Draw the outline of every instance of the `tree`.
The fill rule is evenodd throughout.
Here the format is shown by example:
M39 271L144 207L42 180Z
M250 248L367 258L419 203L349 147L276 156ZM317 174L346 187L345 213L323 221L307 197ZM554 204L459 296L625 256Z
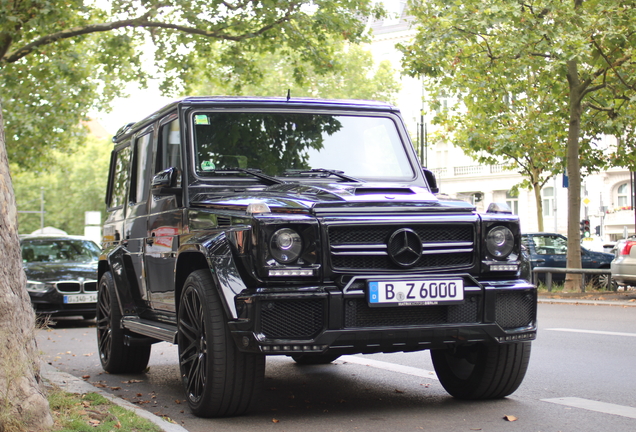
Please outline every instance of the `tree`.
M308 62L303 60L298 53L292 52L288 55L264 53L254 55L249 60L251 74L253 78L247 82L239 76L223 74L223 66L200 62L195 67L194 77L188 80L188 94L231 94L277 96L284 96L289 89L291 96L315 97L341 99L371 99L394 103L394 96L399 90L399 85L395 77L395 72L388 61L383 61L376 67L370 52L358 45L347 45L337 40L329 44L333 47L335 59L332 63L332 67L321 73L316 72Z
M104 106L115 96L120 95L124 82L137 81L143 84L148 75L142 65L149 44L154 44L154 66L163 74L165 90L183 88L183 78L195 60L209 56L226 65L226 74L241 74L244 57L259 52L297 52L320 71L328 69L334 49L325 42L337 37L355 42L363 38L364 24L360 18L377 12L369 0L253 0L133 1L116 0L107 3L108 10L101 9L92 2L72 0L61 3L51 0L0 0L0 103L4 116L0 116L0 218L1 232L0 255L4 258L0 266L0 328L12 337L2 337L2 365L19 363L20 367L14 374L4 367L0 368L0 409L5 430L21 424L29 430L47 429L51 422L45 399L39 390L39 370L33 333L33 314L26 291L20 256L15 200L9 170L8 159L25 167L35 167L48 156L47 149L66 149L70 134L81 138L80 121L91 108Z
M451 93L458 94L469 107L481 104L474 113L469 110L466 114L477 128L500 133L508 128L504 136L514 144L521 143L522 149L518 154L534 157L550 150L548 161L564 157L569 178L568 199L568 247L567 268L581 268L579 219L580 209L581 165L596 170L605 164L600 152L593 144L600 135L607 133L617 134L621 140L633 143L633 124L635 95L636 7L630 3L601 0L590 1L578 0L568 3L543 0L528 3L497 0L452 2L444 0L418 0L411 3L417 26L417 35L412 44L404 48L406 73L430 77L438 84L448 85ZM492 151L481 139L477 147L501 157L510 156L497 145L492 145ZM570 275L566 283L568 288L580 286L580 275ZM625 158L615 152L610 159L615 163L626 163ZM530 147L533 130L539 134L539 145ZM539 123L528 124L525 120L535 119ZM555 171L543 166L547 175ZM497 123L495 130L487 125ZM487 103L493 99L500 103Z
M48 155L50 162L46 169L38 172L31 169L22 169L16 164L10 164L18 209L18 226L21 234L28 234L41 227L40 213L20 213L20 211L39 211L41 207L41 196L44 191L45 225L61 229L72 235L84 235L85 211L100 211L103 217L105 213L104 201L112 143L107 139L99 139L89 135L86 142L70 155L63 151L55 150Z

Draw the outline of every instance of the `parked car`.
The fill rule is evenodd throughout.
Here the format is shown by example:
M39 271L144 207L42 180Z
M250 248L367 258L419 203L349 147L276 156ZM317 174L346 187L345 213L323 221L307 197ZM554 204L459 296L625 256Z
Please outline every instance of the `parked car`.
M173 102L147 118L122 128L115 137L106 197L108 215L103 230L104 253L100 256L97 335L101 364L108 373L139 373L147 367L152 342L166 341L178 344L180 373L187 403L194 414L205 417L238 415L247 412L257 400L267 356L287 355L300 364L328 363L345 354L429 350L440 382L451 395L464 399L497 399L513 393L523 380L536 330L537 292L533 284L519 278L520 230L518 217L499 205L480 215L472 204L440 197L434 176L420 165L398 109L380 102L280 98L190 97Z
M555 233L523 233L521 236L522 242L525 247L530 260L530 265L531 269L538 267L549 267L566 268L567 246L567 238L561 234ZM587 269L609 269L611 263L614 258L614 254L592 251L581 246L581 254L582 268ZM597 286L607 287L609 283L609 276L597 276L589 278ZM565 278L565 274L559 273L552 274L553 281L563 281ZM539 274L539 281L545 281L545 274Z
M611 275L614 282L620 286L636 286L636 237L632 237L632 238L619 240L613 249L615 256L611 264Z
M27 278L27 287L35 312L40 315L59 316L69 316L80 315L87 319L95 318L96 312L97 290L97 264L101 249L96 243L85 238L73 236L41 235L28 235L21 237L20 242L22 253L23 265Z

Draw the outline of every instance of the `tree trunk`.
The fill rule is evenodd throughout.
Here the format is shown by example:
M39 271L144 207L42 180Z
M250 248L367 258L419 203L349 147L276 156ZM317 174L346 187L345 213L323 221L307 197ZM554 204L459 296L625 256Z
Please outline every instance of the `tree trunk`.
M541 190L542 188L539 182L535 181L532 181L532 185L536 206L536 213L538 225L538 232L543 232L544 230L543 207L543 203L541 195ZM537 174L533 173L533 178L538 178Z
M581 117L581 102L583 91L578 75L578 66L576 61L569 61L567 71L570 94L569 98L570 116L567 147L567 171L569 180L568 193L568 245L566 267L571 268L581 268L580 208L581 204L581 183L579 153L579 141ZM578 291L581 287L581 274L566 274L565 289L569 291Z
M5 142L2 111L0 105L0 258L0 334L0 431L9 430L19 430L32 431L49 430L53 424L47 399L41 387L40 370L40 361L35 338L35 317L26 288L26 278L23 270L19 242L17 220L17 209L10 174Z

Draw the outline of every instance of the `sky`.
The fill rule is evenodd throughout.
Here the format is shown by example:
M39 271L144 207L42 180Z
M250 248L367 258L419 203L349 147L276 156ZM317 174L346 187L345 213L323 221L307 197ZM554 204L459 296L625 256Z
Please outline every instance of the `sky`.
M102 112L91 113L90 117L96 119L109 133L114 135L119 128L129 123L141 120L174 100L174 98L165 97L161 95L156 82L150 82L148 89L140 89L133 86L128 89L130 96L126 98L117 98L111 103L112 109L110 113Z

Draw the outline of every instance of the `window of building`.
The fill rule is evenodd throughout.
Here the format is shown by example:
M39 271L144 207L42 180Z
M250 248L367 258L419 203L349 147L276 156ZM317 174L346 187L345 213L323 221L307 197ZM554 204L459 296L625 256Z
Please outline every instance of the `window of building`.
M554 216L554 207L555 203L554 196L554 187L547 187L542 189L542 193L543 213L544 216Z
M617 189L617 206L619 207L623 207L631 205L628 187L628 183L625 183L620 185Z

